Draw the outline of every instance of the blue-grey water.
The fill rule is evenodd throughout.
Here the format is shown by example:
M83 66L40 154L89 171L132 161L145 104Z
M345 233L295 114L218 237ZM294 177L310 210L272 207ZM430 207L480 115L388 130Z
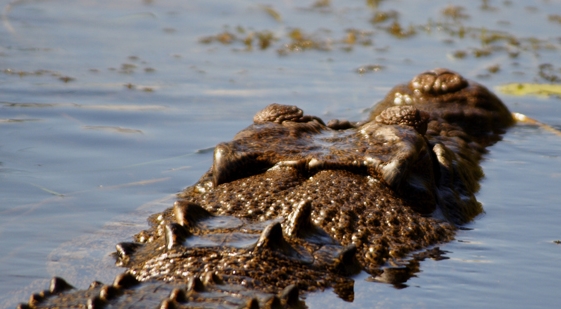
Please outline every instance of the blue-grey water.
M63 276L82 289L95 279L109 282L119 270L109 256L117 242L129 240L132 235L146 226L146 217L171 205L174 194L197 180L211 164L212 147L250 124L254 113L272 102L295 105L323 118L364 119L372 105L395 84L408 81L413 75L434 67L448 67L493 89L505 83L561 83L561 1L468 1L372 1L272 1L226 0L214 1L0 0L0 308L12 308L46 286L51 276ZM421 272L407 282L407 289L366 281L366 273L355 277L355 301L347 304L330 291L307 295L309 308L555 308L561 306L561 245L554 243L561 238L561 137L539 126L517 125L506 133L503 140L491 148L482 165L486 175L477 198L484 204L485 213L459 231L455 241L440 246L450 259L439 261L427 260L421 263ZM511 96L498 93L508 107L561 130L561 101L558 96ZM291 45L298 35L311 38L310 45ZM263 50L257 38L266 34L274 37Z

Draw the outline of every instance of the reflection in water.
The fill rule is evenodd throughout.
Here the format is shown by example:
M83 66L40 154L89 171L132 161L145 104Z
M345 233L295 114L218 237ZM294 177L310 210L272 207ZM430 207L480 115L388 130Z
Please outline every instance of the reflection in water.
M390 265L381 269L381 273L374 277L371 277L366 280L371 281L382 282L392 284L395 288L400 289L408 287L405 283L418 272L420 272L420 262L421 262L428 258L438 261L449 259L449 257L443 255L449 251L443 251L438 247L413 254L411 259L398 263L389 263Z
M103 131L112 133L129 134L143 134L142 130L135 129L107 126L83 126L82 128L86 130L88 130Z

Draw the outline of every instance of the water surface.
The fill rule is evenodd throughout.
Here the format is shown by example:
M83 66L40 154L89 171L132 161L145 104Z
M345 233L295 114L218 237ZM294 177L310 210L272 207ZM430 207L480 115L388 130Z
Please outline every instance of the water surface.
M365 119L369 108L394 85L406 81L419 72L436 67L448 67L493 88L504 83L558 82L561 41L561 4L557 1L184 1L15 1L1 1L0 65L0 304L7 309L27 300L30 293L46 288L51 276L63 276L82 289L95 279L107 282L119 271L109 255L116 243L127 239L146 226L146 217L171 205L174 194L197 180L211 164L212 147L250 124L254 113L272 102L296 105L327 120L332 118ZM402 290L386 284L367 282L365 273L355 277L355 301L346 304L330 291L306 296L309 308L373 308L444 308L455 307L518 308L559 306L561 247L553 241L561 239L560 210L561 188L561 137L536 126L520 125L509 130L502 141L492 147L483 164L486 176L478 196L486 212L459 232L455 241L441 246L450 260L421 262L421 271ZM521 112L561 130L561 102L558 97L510 96L499 94L511 110ZM269 34L274 40L257 40Z

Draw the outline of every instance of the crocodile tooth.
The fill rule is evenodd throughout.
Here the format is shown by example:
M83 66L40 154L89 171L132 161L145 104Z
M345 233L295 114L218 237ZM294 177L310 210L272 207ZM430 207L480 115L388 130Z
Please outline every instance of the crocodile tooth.
M101 299L98 297L92 297L88 299L87 302L86 308L89 309L99 309L104 307L105 306L105 302Z
M282 304L280 298L276 296L273 296L266 302L264 308L269 309L280 309L282 308Z
M274 222L267 226L262 232L260 237L256 244L256 248L267 248L272 250L279 249L283 252L289 245L284 238L282 228L280 222Z
M213 186L216 187L221 184L229 182L263 172L276 164L268 161L266 159L258 160L259 153L250 153L237 151L230 145L226 143L220 143L215 147L213 164L211 168L213 180Z
M175 246L180 244L184 242L187 237L189 236L189 232L182 226L176 223L170 223L172 224L167 224L165 227L165 237L166 247L169 251L170 250Z
M200 278L195 276L191 278L190 279L187 286L187 291L192 292L201 292L205 290L205 287L203 283L200 279Z
M137 243L131 242L123 242L119 243L115 246L116 250L116 252L112 254L116 260L116 265L119 266L123 267L127 265L130 259L130 256L142 245Z
M212 216L208 211L196 203L183 201L175 201L173 208L173 212L175 216L177 223L185 227L194 225L197 222L201 220Z
M40 303L44 298L44 293L36 293L31 295L28 301L29 306L34 307Z
M203 279L203 283L206 285L213 284L223 284L223 280L222 279L219 275L214 272L208 272L204 275Z
M252 299L248 301L246 305L243 307L241 308L246 309L258 309L260 308L258 300L256 298L252 298Z
M280 298L285 302L287 307L294 307L298 304L299 298L299 288L295 285L294 284L287 286L281 293Z
M128 257L139 247L142 245L137 243L131 242L122 242L115 245L118 257L121 259Z
M128 273L121 273L116 277L114 281L113 286L119 289L127 289L136 285L140 283L139 282L132 274Z
M284 233L289 237L296 237L294 236L303 237L307 232L311 232L313 229L313 225L311 221L311 211L312 213L311 201L305 200L298 203L293 212L289 214L285 222Z
M281 223L277 221L272 223L265 228L261 234L259 239L254 246L255 250L259 250L266 249L276 251L283 254L286 257L292 260L302 263L309 264L313 263L313 256L302 247L300 251L291 246L284 238Z
M69 284L63 279L59 277L53 277L50 282L50 285L49 290L51 294L57 294L74 288L73 286Z
M161 303L158 309L176 309L177 307L176 302L172 300L168 299L164 299Z
M90 285L88 289L91 290L103 285L103 283L99 281L93 281Z
M347 246L340 251L337 258L334 266L336 270L340 273L344 275L350 275L358 273L362 268L356 257L357 252L357 248L355 244L350 244L352 245Z
M222 183L226 183L232 181L236 179L236 173L240 168L241 162L243 162L239 160L240 153L236 153L230 146L225 143L221 143L215 146L214 154L214 158L212 168L213 182L213 186L216 187Z
M117 295L118 291L116 287L107 285L103 285L105 286L102 286L99 292L99 297L100 299L106 301L115 298Z
M174 288L170 294L169 299L177 302L184 303L188 300L185 292L183 289L175 288Z

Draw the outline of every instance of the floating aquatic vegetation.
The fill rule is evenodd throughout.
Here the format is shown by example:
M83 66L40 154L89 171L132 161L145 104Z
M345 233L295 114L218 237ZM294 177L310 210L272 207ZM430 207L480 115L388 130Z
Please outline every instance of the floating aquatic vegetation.
M5 102L0 103L5 107L20 108L44 108L63 107L72 106L72 104L58 103L25 103Z
M448 5L445 9L442 10L442 15L451 19L454 20L468 19L469 17L470 16L465 13L465 8L461 6Z
M29 108L33 109L38 108L77 108L97 110L124 111L138 112L141 111L153 111L164 110L168 107L161 105L140 105L126 104L128 105L120 104L94 105L86 105L74 103L40 103L30 102L26 103L6 102L0 102L3 107L16 108Z
M385 67L381 65L377 65L368 65L362 66L356 69L356 72L360 74L375 72L378 72L385 69Z
M491 44L495 42L502 41L504 41L511 45L515 46L519 46L520 44L519 40L512 35L504 32L494 31L490 31L484 28L482 29L481 30L480 39L482 44L485 45Z
M477 58L484 57L491 55L492 51L490 48L476 48L472 50L473 55Z
M466 58L471 55L476 58L481 58L488 57L492 55L497 52L506 52L510 58L514 58L518 57L519 53L519 49L514 49L509 45L505 45L496 44L492 45L487 45L482 47L474 48L470 48L466 50L459 50L455 51L451 54L454 58L458 59L462 59Z
M394 21L389 28L384 28L387 32L395 37L402 39L404 38L408 38L414 36L417 32L412 24L408 27L404 28L398 21Z
M369 7L373 8L377 8L384 0L366 0L366 5Z
M281 55L285 55L292 52L299 52L307 50L311 50L328 51L332 49L332 45L333 41L328 39L324 39L316 38L310 34L304 33L300 28L295 28L290 31L288 35L291 41L280 48L276 51Z
M73 81L75 81L75 78L74 78L67 76L63 76L59 77L59 79L60 80L66 83Z
M119 72L119 73L124 74L130 74L134 73L134 70L138 67L134 64L127 63L123 63Z
M389 11L376 11L370 21L373 24L377 24L385 22L389 20L397 20L397 19L399 15L397 11L391 10Z
M462 59L466 57L467 56L467 52L463 50L460 50L453 52L452 56L455 58L460 59Z
M250 32L243 40L244 45L246 46L247 50L251 50L255 44L259 49L264 50L268 48L276 39L273 33L269 31L257 31L255 32Z
M368 46L372 45L371 35L372 36L373 35L373 31L365 31L357 29L349 29L347 30L346 31L346 35L342 42L343 43L350 45L354 45L356 44L364 46Z
M139 89L145 92L153 92L155 91L154 87L150 86L141 86L135 85L131 83L128 83L123 86L128 89L133 90Z
M496 12L501 5L491 6L489 1L482 1L480 6L475 8L469 6L473 12L460 5L446 5L427 17L427 21L422 23L405 20L399 7L388 2L380 5L382 1L366 0L366 7L371 10L362 15L371 26L366 29L342 29L334 24L328 28L309 28L302 26L293 27L289 24L283 24L281 29L255 31L249 30L243 26L232 27L226 26L221 33L201 38L199 42L207 44L217 43L236 46L232 51L276 50L280 56L310 51L330 52L335 51L351 52L358 48L369 48L375 53L386 50L382 45L376 47L374 42L385 42L390 35L392 39L404 40L419 36L431 36L451 46L457 45L456 49L448 52L449 57L457 59L488 59L502 55L514 58L530 55L534 56L540 51L557 51L561 49L561 40L534 36L524 37L519 33L490 28L493 24L482 27L467 23L470 19L483 11L487 14ZM337 10L332 0L314 0L309 8L296 8L303 12L314 11L331 12L344 19L349 11L355 14L356 10ZM486 79L501 70L500 65L492 63L482 66L483 70L476 75ZM280 21L280 13L272 6L260 6L260 8L275 19ZM553 74L540 69L540 77L548 81L558 81L560 73ZM547 14L542 15L553 22L561 22L561 15ZM367 67L362 67L355 70L360 74L375 71ZM507 26L511 22L498 20L498 25ZM319 18L332 18L334 14L321 14ZM502 2L502 6L512 6L509 0ZM389 46L394 43L379 43Z
M549 15L548 18L549 21L561 24L561 15L553 14L554 15Z
M329 7L331 5L331 1L329 0L317 0L313 3L312 7L317 8L322 8Z
M106 105L88 105L72 104L72 106L79 108L99 110L122 111L138 112L141 111L155 111L164 110L168 108L161 105L125 105L121 104L121 105L116 104Z
M352 45L370 46L373 44L371 38L374 32L355 29L347 29L345 36L341 39L335 39L331 37L329 31L317 32L312 34L306 33L301 28L295 28L290 31L288 35L290 41L276 51L281 55L286 55L289 53L300 52L308 50L328 51L332 50L335 46L343 44L342 48L346 51L350 51Z
M487 66L487 71L494 74L495 73L499 72L500 70L500 65L498 64L494 64L496 65L492 65L488 67Z
M33 183L28 183L31 185L37 188L38 188L43 191L56 196L60 197L64 197L65 195L61 193L55 191L47 188L43 186L38 185Z
M487 0L482 0L482 4L480 7L481 10L486 11L494 11L498 10L496 7L489 5L489 1ZM510 6L512 3L511 4L510 0L506 0L502 3L506 6Z
M244 28L239 25L236 29L238 34L233 33L228 31L227 30L223 32L216 35L203 37L198 41L204 44L210 44L216 42L218 42L224 45L231 45L236 43L240 43L244 45L247 51L251 51L253 48L255 46L262 50L266 49L271 46L271 44L277 40L273 32L267 30L261 31L248 31Z
M40 69L35 71L29 71L17 70L9 68L5 69L4 68L1 72L7 75L16 75L20 77L33 76L47 76L54 77L66 83L70 82L75 80L75 78L68 76L64 75L61 73L49 70Z
M237 40L237 37L232 33L228 31L223 32L215 35L202 37L199 41L201 43L205 44L209 44L214 42L218 42L227 45L232 43Z
M35 119L31 118L27 119L18 119L12 118L6 119L0 118L0 124L3 123L17 123L32 122L39 121L42 119Z
M280 14L272 7L268 5L264 5L260 6L262 10L274 19L279 22L283 19L282 18Z
M83 126L82 128L86 130L88 130L103 131L112 133L129 134L142 134L144 133L140 130L113 126Z
M539 67L539 73L538 73L541 78L547 81L552 83L559 82L561 81L561 77L557 74L561 73L561 69L555 70L554 66L551 64L547 63L545 64L541 64ZM556 71L558 72L556 75Z
M512 83L500 86L496 89L504 94L516 96L526 96L530 95L539 96L561 96L561 84L550 84L528 83Z

